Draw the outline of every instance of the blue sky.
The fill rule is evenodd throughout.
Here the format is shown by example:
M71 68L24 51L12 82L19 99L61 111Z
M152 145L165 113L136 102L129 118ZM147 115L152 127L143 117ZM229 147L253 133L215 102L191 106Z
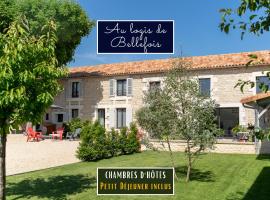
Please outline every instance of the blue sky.
M227 35L221 32L218 27L220 20L220 13L218 12L220 8L235 7L239 1L231 0L77 0L82 7L86 10L90 19L97 20L115 20L119 19L124 20L135 19L142 20L161 20L170 19L175 20L175 55L136 55L132 54L102 55L96 55L97 42L96 35L96 28L93 29L89 36L83 38L81 43L76 50L74 61L68 64L70 67L122 62L151 59L158 59L181 55L186 56L191 56L217 54L237 52L246 51L265 50L269 48L269 33L265 34L259 37L250 34L245 36L244 40L240 40L240 33L237 31L232 31Z

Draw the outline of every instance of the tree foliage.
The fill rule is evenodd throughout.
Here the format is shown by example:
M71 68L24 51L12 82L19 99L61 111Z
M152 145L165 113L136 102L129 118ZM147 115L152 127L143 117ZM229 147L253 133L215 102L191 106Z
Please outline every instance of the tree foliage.
M35 122L41 119L45 109L53 103L54 97L61 89L58 80L65 75L67 71L63 68L57 68L57 60L55 54L56 43L55 28L56 28L53 22L43 27L41 34L44 34L40 37L36 37L31 35L27 21L25 20L20 23L13 22L8 30L5 34L0 34L0 100L0 122L9 125L15 125L27 121Z
M239 6L234 9L230 8L226 8L220 9L220 13L222 14L221 19L219 26L221 30L226 33L229 33L231 29L237 29L241 31L241 39L243 39L244 35L248 32L259 36L265 32L269 32L270 22L270 0L241 0ZM250 86L252 89L257 84L253 81L239 80L235 87L239 87L242 92L246 86ZM256 63L260 63L264 59L259 57L255 54L249 54L250 60L246 63L246 67ZM260 88L263 92L267 92L269 90L268 85L261 82L257 82ZM265 75L270 78L270 74L269 72Z
M64 65L71 61L74 54L76 47L81 43L81 38L87 35L90 31L94 25L94 22L89 19L85 11L81 8L79 4L72 0L38 0L40 1L32 0L4 0L0 2L0 31L3 32L9 25L13 21L22 16L26 16L29 22L30 33L36 36L40 36L42 34L41 30L42 26L52 20L54 21L57 29L56 30L57 41L56 42L56 54L59 66Z
M67 74L65 68L61 67L57 67L57 61L55 51L57 38L55 34L56 28L54 23L50 22L40 30L41 36L39 37L33 36L30 31L28 23L25 19L18 22L12 22L10 26L5 33L0 33L0 119L0 134L1 138L0 143L0 199L5 199L5 162L6 136L9 132L10 128L17 128L17 126L27 121L38 122L40 121L46 109L53 103L54 97L61 89L60 83L59 85L58 80Z
M270 23L270 1L268 0L241 0L239 5L236 9L228 8L219 10L222 14L222 19L220 25L220 29L226 33L228 33L229 32L231 28L236 29L237 28L241 30L241 36L243 39L244 33L249 32L258 35L262 34L266 31L267 32L269 31Z
M167 140L169 149L171 152L169 139L173 136L177 136L186 141L186 153L188 161L187 180L188 182L192 164L198 155L207 148L212 148L216 140L216 137L220 132L215 123L215 117L214 113L216 105L209 97L201 95L199 88L198 80L195 78L190 76L190 73L185 69L189 66L180 59L175 64L172 70L167 75L164 82L164 88L153 92L145 93L146 96L144 100L145 106L137 112L137 117L139 125L152 135L156 135L158 138Z

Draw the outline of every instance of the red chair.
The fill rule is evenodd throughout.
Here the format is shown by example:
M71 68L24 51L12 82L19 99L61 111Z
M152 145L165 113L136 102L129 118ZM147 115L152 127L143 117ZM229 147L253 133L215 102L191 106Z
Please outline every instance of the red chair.
M56 131L52 132L52 139L55 139L60 138L58 139L62 140L64 131L64 129L62 126L60 129L59 127Z
M39 132L34 131L30 126L27 130L27 142L32 139L34 140L32 141L36 140L38 143L39 139L42 139L42 134Z

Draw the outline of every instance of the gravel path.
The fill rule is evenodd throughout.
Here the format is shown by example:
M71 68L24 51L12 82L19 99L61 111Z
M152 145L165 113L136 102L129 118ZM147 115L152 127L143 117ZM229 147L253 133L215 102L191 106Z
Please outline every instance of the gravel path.
M75 153L79 143L79 141L71 141L65 140L61 141L57 140L57 141L49 139L44 140L39 142L26 142L26 136L19 134L9 134L7 141L7 156L6 161L7 169L6 171L7 175L11 175L21 173L37 170L68 164L73 163L79 162L79 160L75 157Z

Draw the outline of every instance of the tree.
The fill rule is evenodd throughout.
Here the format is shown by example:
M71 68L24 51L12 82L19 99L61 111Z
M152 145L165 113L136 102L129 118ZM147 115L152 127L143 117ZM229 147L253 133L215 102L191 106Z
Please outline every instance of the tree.
M226 8L220 9L220 13L222 14L221 19L219 26L222 31L228 34L231 29L239 29L241 32L241 39L243 39L244 35L248 32L259 36L265 32L268 32L270 27L270 0L240 0L240 5L234 9L230 8ZM255 86L255 82L249 80L247 81L243 80L239 80L235 87L239 86L242 92L245 86L250 86L251 88ZM260 62L264 58L260 58L254 54L249 55L250 59L246 65L248 66L256 62ZM263 83L259 83L259 88L266 93L269 89L267 85ZM270 73L266 73L266 76L270 78Z
M267 32L269 31L270 23L270 1L268 0L241 0L239 6L235 9L230 8L222 9L219 11L222 13L222 17L220 25L220 29L226 33L230 33L229 32L232 27L234 29L239 28L241 31L241 37L243 38L244 35L247 31L254 34L258 35L263 34L266 30ZM241 18L238 21L237 18Z
M201 95L200 93L198 81L196 78L190 76L190 72L186 71L187 64L180 59L173 67L173 68L167 75L164 82L164 88L155 92L159 94L155 96L150 93L146 94L145 105L137 114L138 121L139 125L147 131L158 136L160 138L165 135L165 137L169 143L171 137L176 136L186 141L186 148L185 152L187 157L187 172L186 181L190 181L190 175L193 162L204 149L208 148L212 148L216 140L216 137L220 132L215 123L215 117L214 112L216 107L214 101L209 97Z
M87 35L91 30L95 23L89 19L85 11L81 8L79 4L72 0L4 0L0 2L0 32L4 32L11 22L22 16L26 16L29 21L30 33L36 36L40 36L41 32L40 31L44 24L45 24L52 20L55 22L57 28L56 31L56 35L58 39L56 43L56 54L59 66L64 65L71 61L74 54L76 47L81 43L81 38Z
M57 67L57 61L55 52L56 44L55 25L52 21L40 30L41 36L38 37L31 35L28 24L26 20L21 20L18 22L12 22L5 34L0 33L0 119L0 134L1 138L0 143L0 199L5 199L5 181L6 183L5 173L6 138L11 128L17 128L19 125L28 121L39 122L42 118L46 109L53 103L54 97L61 89L61 87L58 82L60 78L66 75L67 71L64 67Z
M175 125L175 121L174 121L177 116L176 110L171 99L171 97L166 90L161 90L158 88L153 89L155 90L150 90L144 94L144 98L143 100L146 106L144 106L136 112L136 118L139 125L148 132L151 138L156 138L161 141L165 140L167 144L169 149L171 162L173 167L175 168L175 162L170 143L170 137L174 133L171 131ZM175 172L176 180L178 178Z

